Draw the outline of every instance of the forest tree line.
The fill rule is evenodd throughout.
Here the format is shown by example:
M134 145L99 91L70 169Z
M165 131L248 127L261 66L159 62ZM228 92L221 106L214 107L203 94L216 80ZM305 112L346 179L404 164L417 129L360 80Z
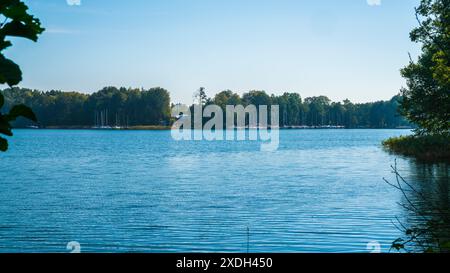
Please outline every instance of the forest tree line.
M86 94L77 92L47 91L41 91L22 88L8 88L0 91L5 96L5 107L8 108L16 104L24 104L32 108L38 119L40 127L90 127L102 125L124 127L142 125L169 125L173 120L170 116L171 104L169 91L162 88L141 89L106 87L101 90L92 94ZM251 91L240 95L229 90L223 91L209 98L202 87L196 96L203 105L214 104L221 106L224 110L226 105L279 105L280 126L343 126L347 128L394 128L410 126L408 122L397 113L401 97L397 96L388 101L381 101L370 103L353 103L348 100L341 102L333 102L325 96L310 97L303 99L298 93L285 93L281 95L270 95L263 91ZM15 127L24 127L33 125L29 120L20 119L15 123Z

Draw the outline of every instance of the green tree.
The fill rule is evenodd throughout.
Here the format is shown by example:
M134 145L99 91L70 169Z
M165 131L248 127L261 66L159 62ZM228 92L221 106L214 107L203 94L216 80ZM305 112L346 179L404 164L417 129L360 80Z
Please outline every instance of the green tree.
M23 104L32 108L38 119L40 127L91 127L95 125L123 126L146 125L166 125L170 123L170 95L168 91L160 87L145 89L106 87L90 95L77 92L64 92L56 90L48 91L42 91L15 87L0 90L4 97L4 109L11 109L14 104ZM254 104L259 105L279 105L281 126L289 126L308 125L312 126L329 125L340 125L350 128L393 128L410 125L397 111L402 98L398 96L394 97L389 101L383 101L372 103L362 103L354 104L348 100L330 103L329 99L323 96L308 98L303 101L298 93L286 93L268 96L265 92L255 91L244 94L243 98L233 91L227 90L215 95L213 99L207 98L207 104L213 103L225 109L226 105ZM25 127L34 123L26 119L20 118L13 123L14 127Z
M258 107L258 106L263 105L271 105L271 99L269 95L264 91L259 91L253 90L243 94L242 100L245 105L247 105L252 104Z
M214 104L220 106L224 111L226 107L228 105L233 105L233 106L237 105L241 103L241 99L239 95L235 93L234 93L230 90L225 90L215 95L213 100Z
M309 112L309 121L310 125L324 125L329 122L328 121L327 115L331 101L328 97L324 96L320 96L316 97L310 97L305 99L305 103L308 104Z
M422 0L418 8L416 8L416 15L419 26L410 33L410 37L412 41L422 44L422 53L415 63L412 59L409 65L401 70L401 74L407 81L407 87L402 89L401 92L403 99L401 103L401 113L409 120L419 126L417 133L422 134L448 134L450 130L450 20L450 0Z
M40 21L27 12L28 8L21 0L0 0L0 18L4 22L0 24L0 84L7 84L11 86L17 85L22 79L22 73L18 65L11 60L6 58L2 52L13 44L7 39L8 36L22 37L33 41L37 41L38 37L44 30L41 26ZM24 117L37 122L36 116L30 108L24 105L14 105L7 114L0 112L0 135L13 136L11 122L15 120L19 117ZM6 151L8 147L8 141L4 138L0 136L0 151ZM3 95L0 93L0 110L3 106L5 101Z
M194 101L195 99L198 103L198 104L202 106L208 103L209 100L207 94L206 96L206 91L204 87L200 87L198 91L194 94Z

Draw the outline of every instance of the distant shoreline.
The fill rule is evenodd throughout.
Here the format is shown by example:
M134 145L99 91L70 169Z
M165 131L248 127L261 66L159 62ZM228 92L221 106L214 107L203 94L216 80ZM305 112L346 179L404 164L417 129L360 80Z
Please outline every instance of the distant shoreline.
M111 128L97 128L89 126L59 126L35 127L19 127L13 129L44 130L88 130L111 131L163 131L170 130L173 128L170 126L148 125L140 125L136 126L133 126L121 128L109 127ZM415 128L409 127L383 128L346 128L342 126L286 126L278 128L281 130L351 130L349 129L365 130L369 129L378 130L388 129L393 130L411 130Z

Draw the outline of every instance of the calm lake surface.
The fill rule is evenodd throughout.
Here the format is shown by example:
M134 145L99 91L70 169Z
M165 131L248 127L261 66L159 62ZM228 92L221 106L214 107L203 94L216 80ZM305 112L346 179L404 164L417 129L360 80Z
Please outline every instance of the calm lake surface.
M383 177L391 181L396 180L389 167L397 160L399 170L408 181L425 190L433 185L429 175L436 175L448 185L448 166L423 165L412 160L391 155L381 149L381 141L389 137L409 134L409 130L281 130L280 135L280 146L277 152L261 152L259 142L244 141L240 142L173 141L169 131L27 130L16 130L8 152L0 154L0 252L68 252L66 246L69 241L79 241L82 252L246 252L248 247L250 252L367 252L366 243L375 240L379 242L383 251L389 251L391 243L401 235L392 223L396 217L407 223L414 221L414 216L396 203L402 201L402 193L383 182Z

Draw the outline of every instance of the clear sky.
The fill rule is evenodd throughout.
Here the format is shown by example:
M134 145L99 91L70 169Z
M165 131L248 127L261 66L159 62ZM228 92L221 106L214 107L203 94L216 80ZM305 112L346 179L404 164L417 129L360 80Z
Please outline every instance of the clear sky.
M170 91L173 102L191 103L193 92L203 85L209 96L222 90L230 89L241 94L249 90L265 90L269 93L298 92L304 97L324 94L336 102L348 98L355 102L362 102L389 99L398 92L404 81L399 74L399 69L408 63L408 51L417 56L419 47L409 41L409 32L416 24L413 7L418 5L418 0L192 0L27 0L31 12L40 18L47 30L36 43L14 38L14 46L6 51L6 55L16 61L24 71L24 79L20 86L44 90L54 89L90 93L97 91L104 86L147 87L162 86Z

